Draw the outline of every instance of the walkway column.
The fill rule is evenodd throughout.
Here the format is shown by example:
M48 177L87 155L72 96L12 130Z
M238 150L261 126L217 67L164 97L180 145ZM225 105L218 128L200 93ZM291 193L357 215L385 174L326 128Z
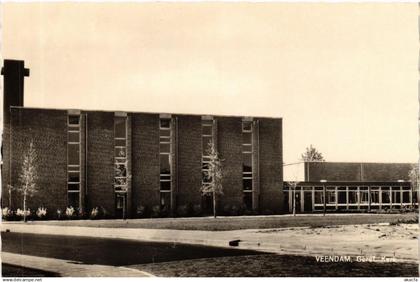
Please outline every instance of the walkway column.
M378 194L379 192L379 209L382 210L382 186L380 186L378 187L379 191Z
M321 183L323 183L323 214L325 217L326 209L326 184L324 184L328 181L326 180L320 180Z

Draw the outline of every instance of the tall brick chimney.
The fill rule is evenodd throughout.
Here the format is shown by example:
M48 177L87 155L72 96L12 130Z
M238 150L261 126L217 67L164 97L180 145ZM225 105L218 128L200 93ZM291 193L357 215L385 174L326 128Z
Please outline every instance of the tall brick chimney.
M5 59L3 67L1 70L1 75L3 75L3 124L5 125L9 122L10 114L10 106L24 106L24 77L29 77L29 69L24 67L24 61L18 60L11 60Z
M2 157L1 162L2 188L2 192L1 203L2 207L8 206L6 207L14 208L14 204L12 200L12 191L9 185L11 185L11 143L10 136L11 138L10 111L10 106L24 106L24 77L29 75L29 69L24 68L24 61L16 60L8 60L6 59L0 73L3 75L3 127L1 153Z

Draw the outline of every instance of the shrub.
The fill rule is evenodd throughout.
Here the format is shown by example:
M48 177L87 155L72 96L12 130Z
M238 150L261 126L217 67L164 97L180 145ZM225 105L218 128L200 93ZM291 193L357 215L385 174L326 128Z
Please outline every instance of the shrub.
M106 209L102 206L100 206L99 211L99 218L101 218L105 219L110 217L110 215Z
M7 207L6 207L2 209L2 219L7 220L11 220L13 219L13 215L14 215L12 210Z
M160 213L160 217L167 217L169 216L171 212L169 208L167 206L163 206L165 207L161 208Z
M199 204L194 204L192 208L192 212L193 216L201 216L202 214L202 206Z
M238 210L239 215L244 215L247 209L246 205L243 203L241 203L240 205L239 203Z
M98 207L96 207L92 209L90 213L90 219L97 219L99 215L99 211Z
M145 206L141 205L139 205L136 210L136 217L138 218L142 218L146 216L147 208Z
M223 208L223 214L226 215L230 215L231 211L231 205L229 204L225 204Z
M47 213L47 209L43 207L39 207L36 212L37 217L40 219L44 219L46 217Z
M243 214L246 215L258 215L258 212L254 210L246 209L245 209Z
M271 210L267 209L263 211L263 214L266 215L272 215L273 213Z
M403 206L399 209L399 213L408 213L415 212L418 210L415 207L411 206Z
M76 217L79 219L87 219L90 214L86 212L83 210L79 211L81 210L76 209Z
M238 216L239 214L239 210L238 206L234 205L232 205L230 211L230 215L233 216Z
M415 215L408 217L410 218L403 219L399 219L397 220L397 224L418 224L419 222L419 215L417 214L413 214Z
M157 218L155 217L160 217L161 215L161 209L160 205L156 205L152 207L151 216L152 217Z
M248 209L245 209L243 212L244 215L252 215L252 211Z
M61 210L62 209L57 209L56 213L57 215L57 219L59 219L59 220L63 218L63 214Z
M186 204L185 205L181 205L177 207L177 215L181 217L185 217L190 215L190 206Z
M68 206L70 207L67 207L65 212L66 216L68 219L72 219L76 216L76 212L74 208L72 206Z
M19 218L23 218L24 216L25 213L27 218L31 215L31 213L30 209L28 209L25 211L18 208L16 212L16 216L21 217Z

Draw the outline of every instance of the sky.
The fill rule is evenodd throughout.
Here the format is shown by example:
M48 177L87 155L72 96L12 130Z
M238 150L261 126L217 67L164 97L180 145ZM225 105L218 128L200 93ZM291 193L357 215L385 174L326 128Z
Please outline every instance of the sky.
M416 162L418 158L417 146L418 134L417 120L418 112L417 86L418 40L418 7L416 3L323 3L107 3L10 3L1 4L2 28L2 58L23 60L32 73L25 81L25 107L64 108L156 112L282 117L284 162L288 163L298 161L302 152L312 143L321 152L327 161L404 162Z

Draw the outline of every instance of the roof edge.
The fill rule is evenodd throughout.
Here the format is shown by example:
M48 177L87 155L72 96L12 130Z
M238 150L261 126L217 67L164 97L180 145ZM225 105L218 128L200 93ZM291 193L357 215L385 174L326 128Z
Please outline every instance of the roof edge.
M200 114L194 113L167 112L142 111L132 111L110 110L104 110L90 109L68 108L53 108L37 107L15 106L10 106L11 109L17 109L40 110L55 110L60 111L79 110L83 112L105 112L109 113L114 112L123 112L137 114L165 114L178 115L201 116L206 116L229 117L239 117L237 118L249 117L265 119L272 119L281 120L284 118L280 117L259 116L241 115L232 115L214 114L204 113Z

